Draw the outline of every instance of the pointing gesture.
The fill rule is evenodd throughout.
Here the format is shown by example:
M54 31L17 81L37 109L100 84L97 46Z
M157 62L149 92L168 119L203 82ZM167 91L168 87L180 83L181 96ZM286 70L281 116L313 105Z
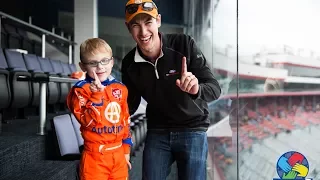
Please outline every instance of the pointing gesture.
M91 92L103 91L104 87L101 83L101 80L100 82L99 78L95 72L96 71L92 71L93 75L94 75L94 79L90 85L90 88Z
M190 72L187 71L187 68L186 57L183 57L182 60L181 74L181 78L176 80L176 84L181 90L190 94L196 95L198 93L199 89L198 79Z

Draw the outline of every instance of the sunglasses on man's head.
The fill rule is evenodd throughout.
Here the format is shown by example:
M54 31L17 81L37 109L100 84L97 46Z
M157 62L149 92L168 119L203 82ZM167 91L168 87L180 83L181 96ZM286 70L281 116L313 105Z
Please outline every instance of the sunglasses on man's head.
M127 13L132 14L134 14L139 8L139 6L142 6L142 9L145 11L151 11L155 8L157 9L156 5L154 4L156 3L150 2L143 2L145 3L137 4L131 4L127 6L126 7L125 9Z

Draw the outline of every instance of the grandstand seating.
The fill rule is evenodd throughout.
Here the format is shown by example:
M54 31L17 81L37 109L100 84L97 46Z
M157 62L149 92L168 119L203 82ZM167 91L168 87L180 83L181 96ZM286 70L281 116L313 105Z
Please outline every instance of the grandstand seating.
M67 63L62 63L62 62L39 57L35 55L29 54L23 54L19 52L13 50L7 49L0 49L0 59L3 77L4 87L3 85L2 95L7 97L3 97L3 108L7 107L8 103L10 108L25 108L31 106L35 106L39 105L39 81L43 81L49 76L64 77L68 77L72 71ZM57 103L64 104L65 102L66 96L71 86L70 84L64 83L54 83L48 82L47 94L48 104L51 105L56 105ZM10 85L6 88L5 84L9 84ZM55 65L55 69L53 69L53 64ZM23 78L24 80L20 79Z
M0 108L3 109L9 107L9 106L11 102L11 94L9 82L9 71L6 69L8 68L7 63L6 61L2 50L0 50L0 81L2 85L0 87L0 95L1 99L0 104Z
M31 75L27 70L21 53L5 49L4 52L6 59L6 60L10 74L10 85L11 93L12 97L10 105L11 108L22 108L26 107L30 104L32 96L31 87L30 81L20 81L18 80L19 76L23 76L30 80L31 79Z
M51 59L50 61L53 68L53 71L60 77L68 77L68 74L70 74L70 72L64 72L61 61ZM60 97L58 102L61 103L65 103L66 98L70 88L71 87L67 84L69 83L59 83L60 89ZM66 71L66 68L65 69Z
M213 138L208 138L214 160L223 171L224 179L237 179L235 171L237 164L237 152L239 152L239 178L244 180L263 179L271 179L277 177L275 169L278 158L284 153L290 150L296 150L304 153L312 166L310 170L312 172L311 177L320 176L317 170L320 160L315 158L320 149L310 141L319 136L320 130L319 126L320 122L319 115L320 111L315 108L320 102L315 100L315 96L310 96L306 95L305 97L297 96L284 95L271 98L266 95L261 95L260 97L248 98L240 97L239 118L239 147L232 143L233 139L231 137ZM236 114L230 112L231 118L235 119ZM232 127L234 133L237 133L237 126ZM237 106L232 106L231 111ZM221 101L225 101L223 97Z
M48 76L43 72L37 59L37 56L33 54L23 54L23 56L26 66L27 70L31 73L32 79L40 79L38 78L44 79ZM32 82L32 94L33 94L31 102L31 106L39 106L40 97L39 88L39 82Z
M60 92L61 92L59 87L59 83L48 83L47 86L47 99L48 97L47 103L51 105L57 104L60 99ZM57 73L55 73L49 59L40 57L38 57L39 62L43 71L47 74L51 76L55 76L58 77Z

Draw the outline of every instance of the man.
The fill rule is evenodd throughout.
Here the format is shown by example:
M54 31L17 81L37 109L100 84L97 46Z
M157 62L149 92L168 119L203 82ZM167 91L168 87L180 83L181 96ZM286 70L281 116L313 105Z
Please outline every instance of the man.
M189 36L181 34L176 34L166 35L158 32L161 22L161 16L158 12L156 5L152 0L129 0L126 5L126 25L130 33L138 45L126 55L122 63L122 81L127 86L129 93L128 99L130 114L133 114L137 110L142 96L148 102L146 113L148 121L148 129L143 156L143 180L165 180L170 172L170 168L175 160L177 163L179 180L206 180L207 139L206 132L209 124L207 103L217 99L220 96L221 90L217 81L206 64L206 59L196 45L193 39Z

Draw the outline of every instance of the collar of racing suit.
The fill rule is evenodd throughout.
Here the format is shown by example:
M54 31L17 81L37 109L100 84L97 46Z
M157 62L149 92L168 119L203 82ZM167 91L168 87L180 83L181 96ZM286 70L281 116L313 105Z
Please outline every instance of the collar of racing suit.
M112 75L109 75L107 79L104 81L100 83L105 86L107 85L111 85L110 84L117 81L116 80ZM86 72L86 76L85 81L89 82L90 84L94 79L91 77L90 77Z

